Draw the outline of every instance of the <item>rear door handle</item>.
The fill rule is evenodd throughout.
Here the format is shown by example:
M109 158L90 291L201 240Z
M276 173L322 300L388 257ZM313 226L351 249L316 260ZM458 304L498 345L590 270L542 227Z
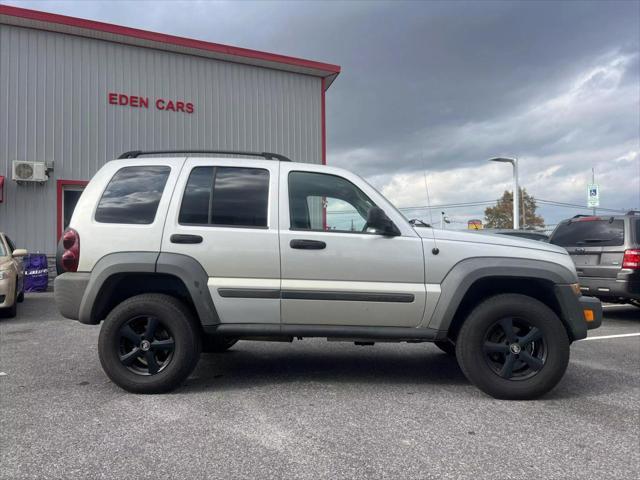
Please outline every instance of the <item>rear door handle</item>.
M326 248L326 243L322 241L311 240L301 239L295 239L290 241L290 247L294 249L299 249L320 250Z
M203 239L202 236L197 235L183 234L173 234L170 238L171 243L188 244L197 244L202 243Z

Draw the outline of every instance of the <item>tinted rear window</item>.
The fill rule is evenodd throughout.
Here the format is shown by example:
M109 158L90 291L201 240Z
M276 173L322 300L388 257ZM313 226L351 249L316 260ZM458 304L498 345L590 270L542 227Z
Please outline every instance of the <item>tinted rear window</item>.
M559 225L551 238L550 243L562 246L622 246L624 243L624 220L617 220L601 219L603 220L573 221L569 223L563 223Z
M95 216L95 221L103 223L144 224L153 223L160 200L170 172L170 168L166 166L141 166L137 167L126 167L119 170L110 181L99 202Z
M269 172L265 169L234 167L197 167L192 170L188 180L180 210L179 219L179 224L213 225L247 227L267 227L267 220L269 185Z

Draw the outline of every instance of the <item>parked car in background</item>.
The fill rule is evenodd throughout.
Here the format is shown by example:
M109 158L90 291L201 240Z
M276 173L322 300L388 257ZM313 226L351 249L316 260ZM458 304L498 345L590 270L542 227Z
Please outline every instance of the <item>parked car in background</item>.
M479 230L472 230L472 231L485 234L494 234L512 236L526 239L535 240L543 242L549 242L549 236L543 232L532 230L499 229L481 229Z
M27 255L27 251L23 249L16 249L13 243L7 235L0 231L0 315L6 316L11 318L16 316L17 310L17 303L22 302L24 298L24 277L22 257Z
M597 297L605 301L617 303L629 303L640 307L640 212L632 211L625 215L603 216L595 216L577 215L560 223L551 235L550 242L566 248L575 263L581 289L584 294Z

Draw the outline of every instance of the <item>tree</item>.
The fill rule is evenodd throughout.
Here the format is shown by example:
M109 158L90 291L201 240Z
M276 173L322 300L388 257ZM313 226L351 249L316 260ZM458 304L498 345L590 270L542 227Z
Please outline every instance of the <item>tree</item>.
M502 197L498 200L496 206L485 208L485 228L513 228L513 196L511 192L505 191ZM521 228L544 227L544 219L536 214L537 207L535 199L526 192L526 189L520 188L520 224Z

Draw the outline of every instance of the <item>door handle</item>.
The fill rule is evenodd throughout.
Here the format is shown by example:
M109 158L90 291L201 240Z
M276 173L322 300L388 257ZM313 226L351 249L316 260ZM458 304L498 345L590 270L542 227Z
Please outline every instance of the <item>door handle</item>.
M299 249L320 250L326 248L326 243L322 241L311 240L301 239L295 239L290 241L290 247L294 249Z
M195 244L202 243L203 239L201 235L179 234L173 234L170 238L171 243L190 244Z

